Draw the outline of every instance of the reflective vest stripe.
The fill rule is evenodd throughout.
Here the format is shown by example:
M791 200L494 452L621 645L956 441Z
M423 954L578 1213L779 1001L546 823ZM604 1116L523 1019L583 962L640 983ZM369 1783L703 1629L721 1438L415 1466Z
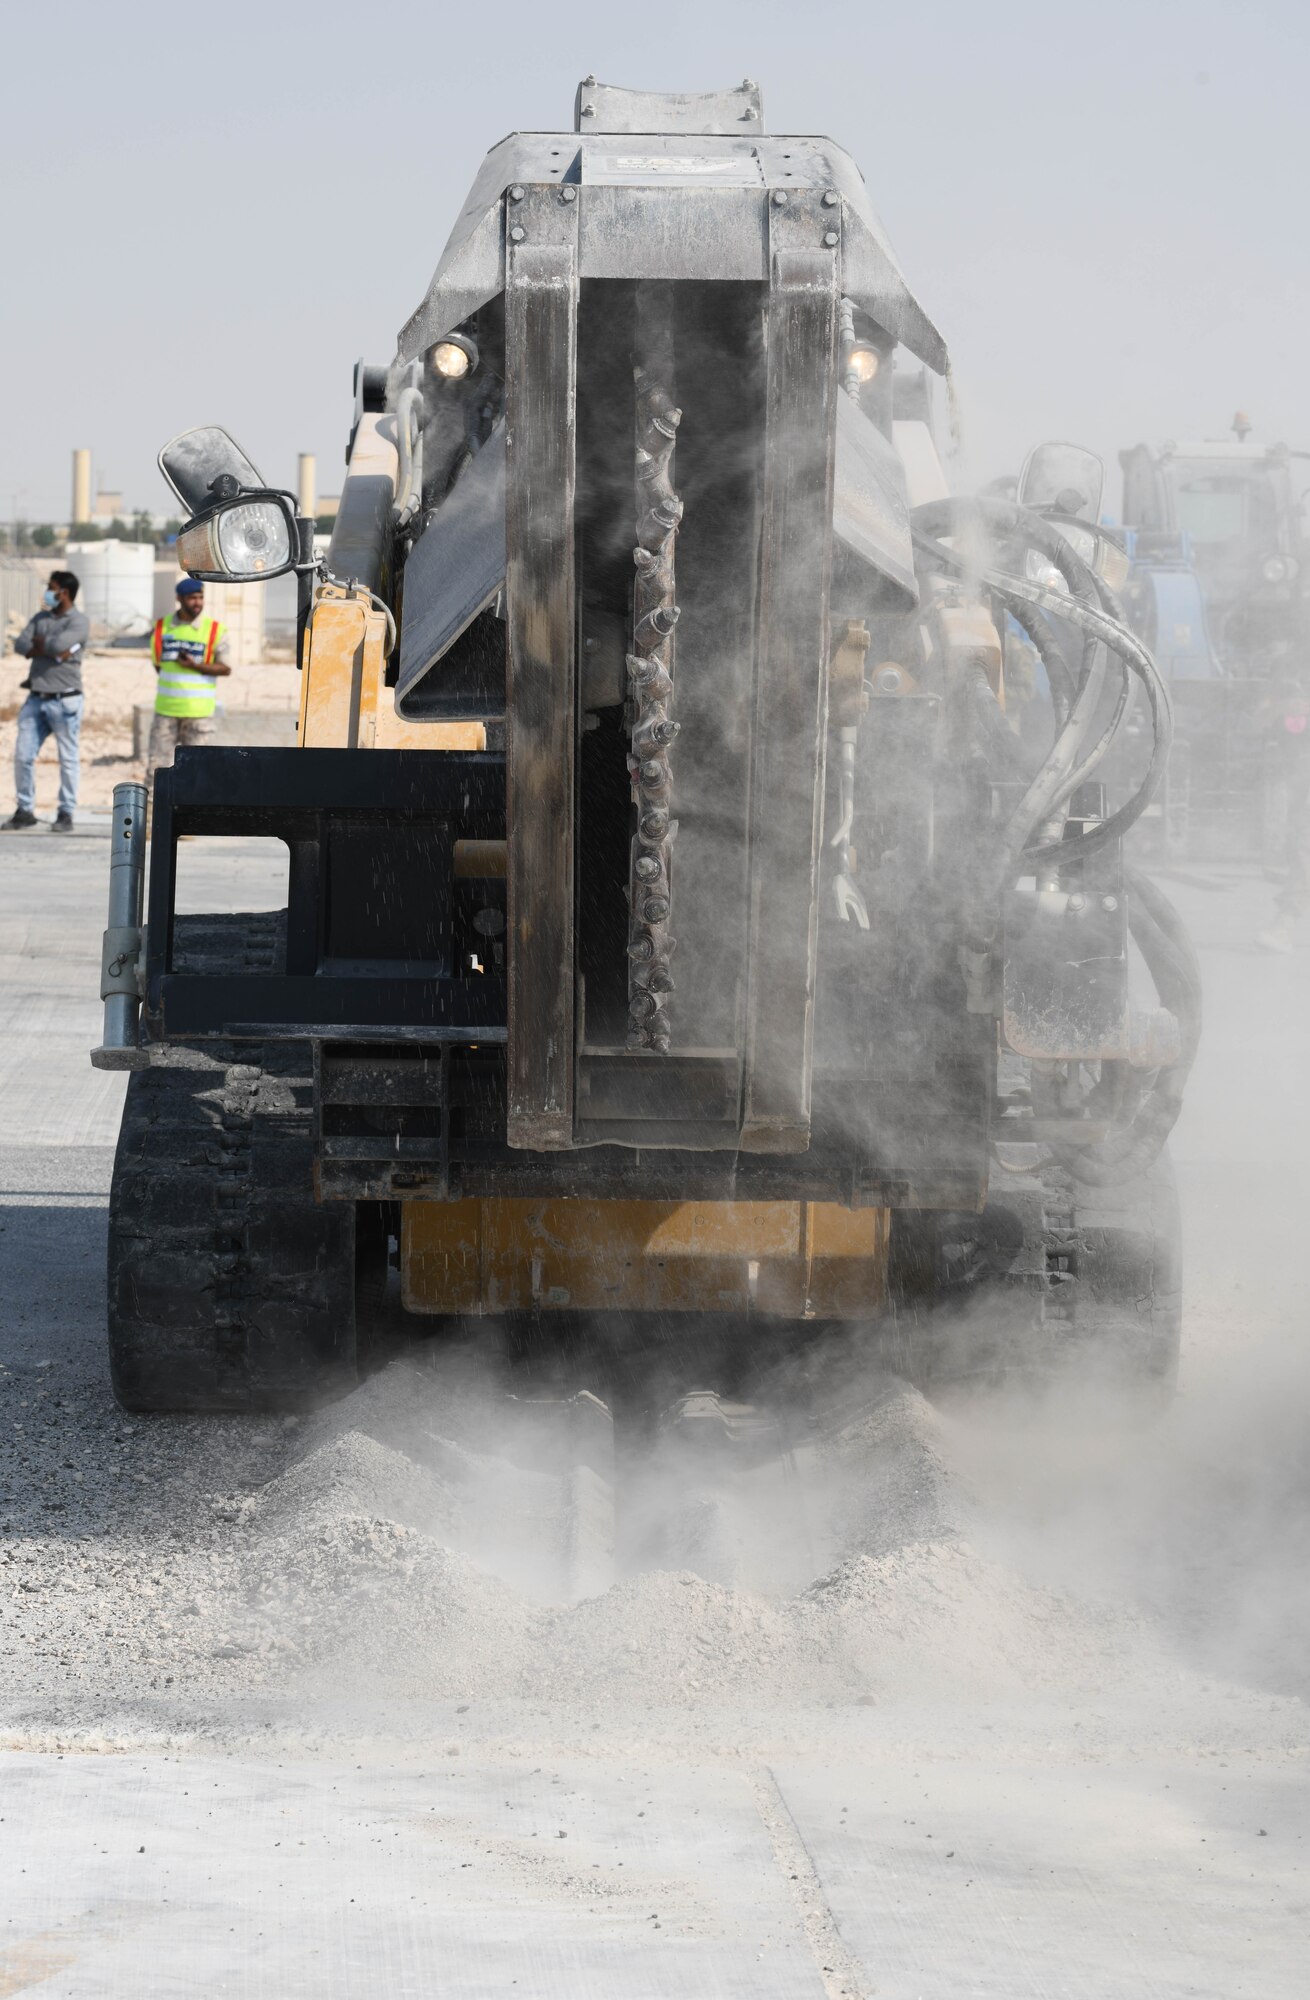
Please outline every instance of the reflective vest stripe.
M165 622L161 617L154 626L152 641L152 657L155 664L160 664L162 657L163 635Z
M211 620L210 629L205 652L205 661L207 665L212 662L220 628L217 620Z
M159 688L169 691L182 691L206 696L214 687L213 679L180 666L171 667L167 664L161 668L158 684Z
M162 680L156 694L155 713L192 718L212 714L216 706L216 692L211 681L202 685L198 678L191 679Z

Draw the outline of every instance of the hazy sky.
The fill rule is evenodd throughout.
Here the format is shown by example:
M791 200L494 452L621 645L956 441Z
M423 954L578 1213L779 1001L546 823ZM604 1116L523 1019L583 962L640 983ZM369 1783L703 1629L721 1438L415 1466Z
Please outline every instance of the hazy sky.
M152 508L168 498L153 463L160 442L193 422L225 422L271 479L293 483L297 450L317 452L321 492L339 486L354 358L389 359L397 329L421 296L482 153L512 128L570 129L575 84L587 71L624 86L694 89L760 81L770 131L831 134L859 160L907 277L949 340L962 390L968 479L1008 470L1040 436L1078 437L1108 455L1141 437L1224 435L1236 406L1250 410L1260 436L1310 447L1310 275L1308 268L1310 9L1305 0L1106 0L1105 5L943 0L930 7L722 0L482 6L221 0L206 8L8 3L0 28L5 83L0 145L5 190L0 516L65 517L72 446L90 444L98 483Z

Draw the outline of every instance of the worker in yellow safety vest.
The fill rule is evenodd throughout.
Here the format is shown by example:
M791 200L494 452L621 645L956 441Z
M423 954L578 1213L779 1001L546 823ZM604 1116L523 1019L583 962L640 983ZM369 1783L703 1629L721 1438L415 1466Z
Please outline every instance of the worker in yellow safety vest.
M207 744L215 739L216 678L230 674L225 627L214 618L205 616L203 584L194 577L183 577L176 586L178 608L172 616L157 620L152 635L152 658L158 679L147 757L146 784L151 787L156 769L171 765L177 745Z

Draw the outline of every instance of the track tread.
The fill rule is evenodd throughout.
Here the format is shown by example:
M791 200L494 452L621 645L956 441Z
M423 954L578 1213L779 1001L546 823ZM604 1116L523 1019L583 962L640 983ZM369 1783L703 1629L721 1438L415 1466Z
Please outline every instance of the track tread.
M1181 1334L1181 1279L1177 1198L1171 1165L1165 1154L1148 1173L1117 1188L1085 1187L1051 1162L1031 1175L994 1169L983 1214L915 1218L898 1255L903 1277L897 1343L903 1361L926 1386L964 1380L1039 1386L1075 1369L1103 1375L1107 1383L1168 1395L1176 1382Z
M109 1239L109 1347L114 1393L125 1407L137 1410L240 1411L306 1408L346 1392L357 1384L355 1308L355 1212L351 1205L314 1203L312 1085L306 1048L299 1045L210 1044L203 1049L170 1048L167 1063L130 1076L111 1187ZM191 919L193 943L215 953L240 919ZM276 927L264 924L258 950Z

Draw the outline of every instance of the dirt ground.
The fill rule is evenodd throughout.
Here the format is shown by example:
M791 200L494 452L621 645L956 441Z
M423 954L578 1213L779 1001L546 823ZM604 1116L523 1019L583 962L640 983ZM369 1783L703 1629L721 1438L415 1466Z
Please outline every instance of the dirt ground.
M143 766L133 758L133 709L154 702L155 675L147 651L114 650L89 653L83 667L85 698L82 729L79 805L83 810L108 810L115 784L143 776ZM299 701L300 678L292 661L278 661L236 668L220 684L219 701L225 709L297 712ZM29 673L29 661L10 653L0 658L0 787L9 787L16 731L16 718L27 694L20 684ZM54 813L58 792L58 760L53 741L46 742L37 764L37 813Z

